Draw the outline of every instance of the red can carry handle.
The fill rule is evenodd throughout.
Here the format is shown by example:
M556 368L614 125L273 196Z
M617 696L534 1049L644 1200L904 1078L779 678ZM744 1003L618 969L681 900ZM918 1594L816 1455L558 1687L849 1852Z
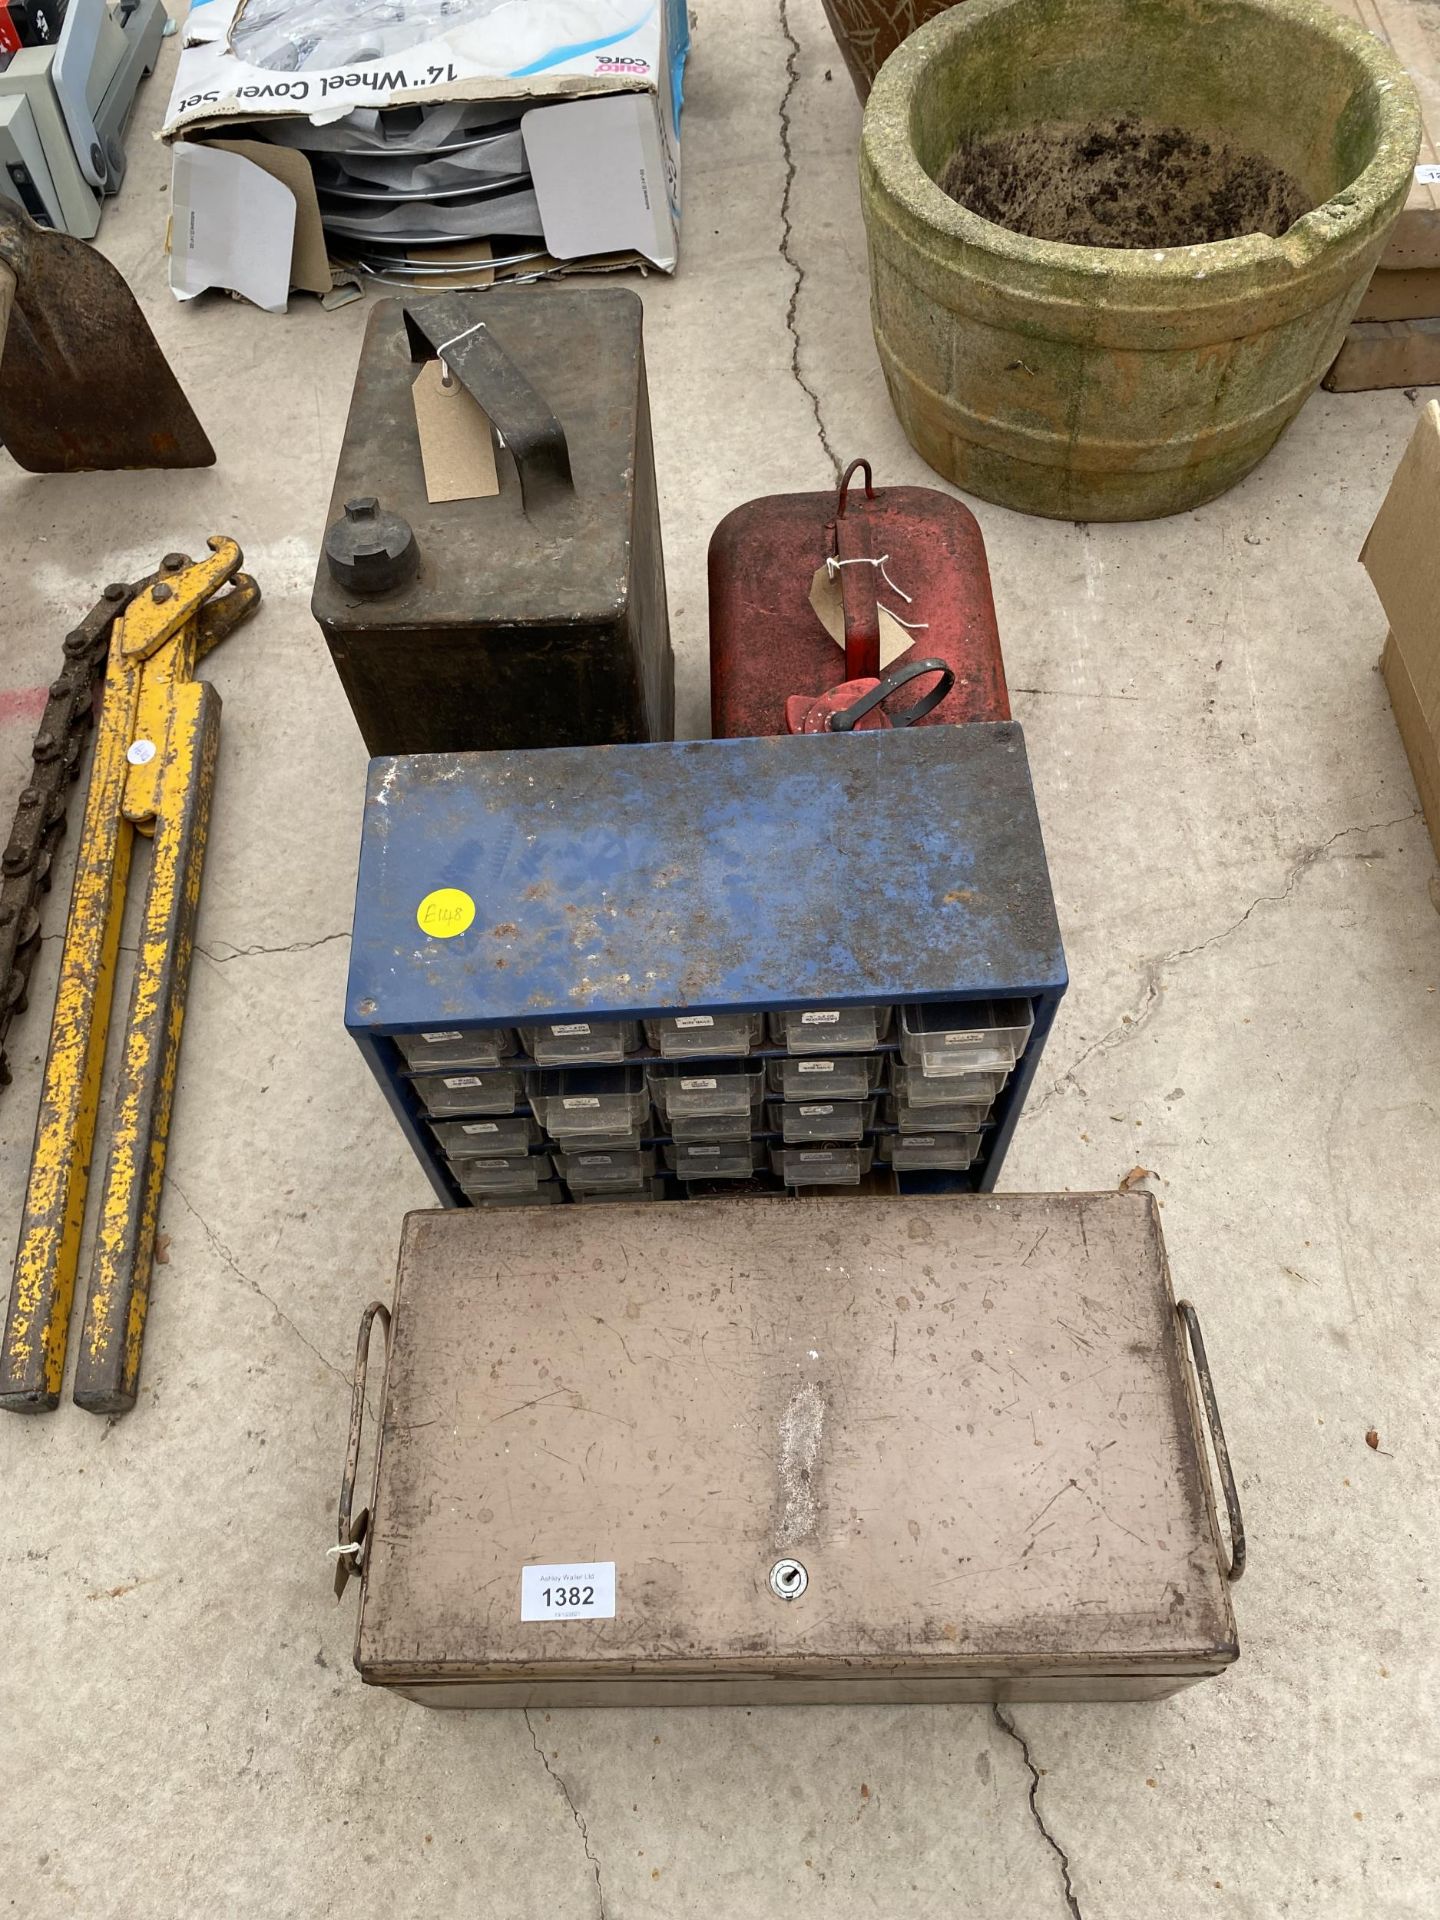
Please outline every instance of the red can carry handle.
M872 500L875 496L871 466L868 459L862 457L851 461L844 471L839 484L836 513L837 519L843 518L846 512L849 484L856 471L863 469L865 480L865 497Z

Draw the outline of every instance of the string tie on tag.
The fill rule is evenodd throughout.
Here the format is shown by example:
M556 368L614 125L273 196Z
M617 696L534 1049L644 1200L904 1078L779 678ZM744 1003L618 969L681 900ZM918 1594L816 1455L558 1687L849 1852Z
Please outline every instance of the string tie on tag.
M890 575L886 564L890 555L886 554L877 558L869 556L856 556L846 559L828 555L825 564L828 577L834 579L842 567L864 564L874 567L889 589L909 605L913 605L913 597L899 587ZM910 631L927 631L929 623L909 621L878 601L879 608L898 624Z

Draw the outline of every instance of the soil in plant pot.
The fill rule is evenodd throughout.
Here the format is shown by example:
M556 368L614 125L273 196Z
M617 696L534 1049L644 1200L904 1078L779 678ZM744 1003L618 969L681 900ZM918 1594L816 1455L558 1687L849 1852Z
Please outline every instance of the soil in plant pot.
M1114 249L1160 249L1219 241L1259 232L1278 238L1313 205L1292 176L1264 156L1202 132L1121 116L1080 124L1050 123L962 140L954 149L938 183L950 197L984 219L1038 239Z

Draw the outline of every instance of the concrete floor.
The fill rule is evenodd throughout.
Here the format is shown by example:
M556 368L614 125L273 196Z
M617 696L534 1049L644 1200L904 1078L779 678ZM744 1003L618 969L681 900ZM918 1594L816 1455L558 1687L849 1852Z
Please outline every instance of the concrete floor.
M1376 664L1385 623L1355 556L1424 396L1317 397L1256 476L1204 512L1148 527L1052 526L981 506L1009 671L1034 770L1074 982L1006 1173L1011 1188L1110 1189L1135 1164L1155 1169L1176 1280L1201 1308L1251 1532L1252 1570L1235 1595L1244 1656L1232 1673L1158 1706L1018 1708L1028 1753L981 1708L438 1716L362 1688L349 1664L354 1597L335 1607L326 1558L345 1437L353 1331L360 1305L389 1288L400 1215L429 1197L340 1023L364 755L307 604L364 313L299 298L284 319L216 298L179 309L164 288L165 157L152 142L174 44L131 137L132 173L101 237L138 292L220 451L211 473L38 479L0 472L6 612L0 695L0 797L17 790L34 719L23 693L49 679L65 629L101 586L217 529L239 536L268 605L210 664L225 703L221 775L163 1212L170 1264L158 1269L138 1410L104 1425L66 1403L50 1419L1 1421L0 1898L30 1917L235 1915L738 1916L1319 1916L1395 1920L1437 1912L1436 1320L1427 1290L1440 1218L1440 956L1432 855ZM729 0L704 10L687 81L683 269L642 286L684 732L706 730L704 545L716 520L742 497L828 482L830 454L870 453L882 482L929 482L894 423L872 355L855 172L858 110L815 0ZM19 1215L64 889L0 1114L0 1222Z

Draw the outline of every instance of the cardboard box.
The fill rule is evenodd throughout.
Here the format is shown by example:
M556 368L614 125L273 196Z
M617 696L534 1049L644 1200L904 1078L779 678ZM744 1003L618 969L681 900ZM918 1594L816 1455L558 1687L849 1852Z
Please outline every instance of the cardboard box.
M1440 404L1432 400L1425 408L1360 555L1385 610L1390 629L1380 663L1432 840L1440 854Z
M1435 35L1433 0L1332 0L1338 11L1382 39L1410 74L1420 99L1423 122L1422 142L1412 187L1405 207L1390 236L1380 264L1381 271L1440 268L1440 144L1440 54Z
M1343 346L1322 384L1329 392L1353 392L1440 384L1440 318L1390 322L1372 322L1351 324Z
M563 6L503 7L392 57L346 68L282 72L251 66L236 56L226 39L236 8L210 0L188 24L161 136L176 148L171 288L183 299L209 286L264 292L262 304L274 307L277 281L308 286L315 276L289 270L306 253L296 238L314 233L319 214L313 184L287 174L281 183L296 203L293 223L252 169L261 122L302 115L319 125L350 113L449 102L516 102L551 270L647 263L669 273L677 263L680 216L679 120L689 21L684 0L623 8L620 0L577 0ZM230 163L198 162L185 147L224 145Z

